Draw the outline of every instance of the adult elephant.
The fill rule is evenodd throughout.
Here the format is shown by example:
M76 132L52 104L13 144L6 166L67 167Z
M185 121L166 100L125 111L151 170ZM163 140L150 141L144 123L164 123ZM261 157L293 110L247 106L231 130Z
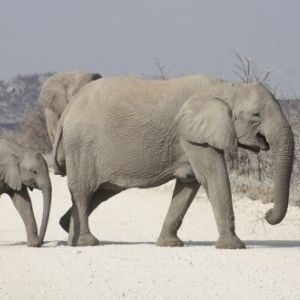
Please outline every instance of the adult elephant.
M253 84L222 82L203 76L192 76L169 80L148 80L130 77L116 77L108 78L92 83L78 94L63 116L56 137L54 154L62 142L65 152L68 183L73 203L69 224L70 211L61 218L61 225L67 230L69 226L69 245L96 245L99 241L91 234L88 223L88 216L97 205L123 190L134 187L145 188L158 186L176 177L176 183L172 199L157 245L162 246L183 246L182 241L176 236L185 214L201 184L206 190L212 205L220 237L216 243L216 248L244 248L245 244L235 234L234 216L230 184L224 158L224 149L235 153L239 145L255 151L272 149L274 159L274 207L266 213L266 219L271 224L277 224L284 218L287 209L294 148L293 133L273 95L261 84ZM55 157L55 163L59 169L59 162Z
M52 194L51 182L49 176L47 163L43 158L41 154L33 152L5 139L0 139L0 194L7 193L11 198L25 225L27 236L27 246L37 247L42 245L46 231L49 217L51 202L51 192ZM27 190L27 188L32 189L36 188L42 191L44 203L43 204L43 214L39 234L37 232L37 227L32 208L31 200Z
M46 123L49 137L53 146L56 132L57 124L62 113L67 105L71 100L74 95L79 92L79 90L92 81L102 78L101 74L95 73L88 73L78 70L55 74L48 78L44 83L41 90L39 97L39 102L45 107L45 111Z

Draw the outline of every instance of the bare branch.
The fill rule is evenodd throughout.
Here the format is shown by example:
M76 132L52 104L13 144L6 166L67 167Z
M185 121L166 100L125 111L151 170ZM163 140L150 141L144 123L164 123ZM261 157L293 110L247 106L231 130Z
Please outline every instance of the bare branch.
M259 82L264 85L269 89L275 94L276 91L278 87L278 85L274 89L271 83L271 78L273 74L273 73L277 70L268 68L267 70L260 70L255 63L250 58L245 55L242 55L237 52L233 51L232 51L237 61L233 66L232 70L235 76L241 80L243 82L249 83L252 82Z
M158 70L159 74L159 78L165 80L169 79L168 78L168 76L165 69L166 69L165 64L164 66L156 56L155 59L154 64Z

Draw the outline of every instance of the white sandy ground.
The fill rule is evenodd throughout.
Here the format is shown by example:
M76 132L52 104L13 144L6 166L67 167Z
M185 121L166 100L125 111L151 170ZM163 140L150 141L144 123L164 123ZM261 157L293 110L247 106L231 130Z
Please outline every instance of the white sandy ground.
M102 245L94 247L70 247L66 245L67 234L57 225L59 218L71 204L65 178L52 175L53 189L53 202L50 221L46 237L46 244L40 249L26 247L23 225L9 198L5 194L0 197L0 299L232 299L300 299L300 209L291 206L284 221L279 225L273 227L260 219L269 206L243 198L234 200L237 233L247 244L248 250L218 250L213 246L217 236L216 227L211 208L205 195L201 194L190 207L180 231L180 236L187 245L183 248L159 248L154 244L159 233L171 198L171 191L166 188L143 190L134 189L121 193L113 199L104 203L95 211L90 220L90 226L93 233L102 241ZM41 192L35 191L31 193L38 221L41 214Z

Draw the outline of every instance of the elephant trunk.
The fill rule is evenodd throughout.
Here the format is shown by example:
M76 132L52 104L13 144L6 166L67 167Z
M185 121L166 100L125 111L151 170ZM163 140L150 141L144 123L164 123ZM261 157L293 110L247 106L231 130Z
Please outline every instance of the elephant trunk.
M281 118L273 118L273 121L278 120L269 127L269 130L265 130L264 134L270 146L270 148L273 154L273 165L274 189L274 207L266 212L265 217L269 224L274 225L280 223L285 216L287 210L289 198L289 192L292 169L294 153L294 139L292 131L288 123L282 114L281 109L278 114Z
M43 214L40 228L39 233L39 245L42 245L44 240L44 238L46 231L49 218L51 204L52 192L51 183L49 178L49 182L46 187L42 189L43 199Z

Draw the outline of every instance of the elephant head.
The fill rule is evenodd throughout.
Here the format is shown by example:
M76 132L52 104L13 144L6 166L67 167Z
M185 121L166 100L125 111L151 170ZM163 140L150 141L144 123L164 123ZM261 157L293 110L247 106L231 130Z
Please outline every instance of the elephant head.
M53 112L59 117L73 96L84 86L92 81L102 78L101 74L95 73L87 73L77 70L68 72L56 74L47 79L43 85L39 97L39 102L45 107L49 109Z
M286 213L289 199L289 191L294 152L294 140L292 131L277 101L270 91L261 84L257 83L234 83L224 82L213 86L202 93L193 97L186 102L181 109L177 118L179 124L179 128L182 134L187 140L198 143L206 143L221 150L228 149L235 151L237 145L256 152L263 150L271 150L273 155L274 181L274 207L266 212L266 220L273 225L281 222Z
M291 128L283 114L279 104L269 90L268 90L261 84L245 84L236 88L235 96L232 100L230 105L232 110L237 135L238 143L242 146L249 147L254 150L271 150L273 155L274 181L275 186L274 193L274 208L269 210L266 214L266 218L269 223L273 225L281 222L286 213L289 199L289 190L294 154L294 138Z
M43 197L43 213L38 239L39 237L39 246L43 243L44 238L47 227L49 216L51 203L52 191L51 183L48 171L48 166L41 154L32 152L19 146L3 140L0 141L0 178L7 186L6 192L21 191L25 186L32 190L36 188L42 191Z
M48 134L52 145L54 144L55 136L58 123L61 116L64 110L68 104L77 93L85 86L92 81L102 78L102 76L97 73L87 73L80 71L69 71L71 72L60 73L52 76L46 80L42 87L39 97L39 103L45 107L45 116ZM64 155L62 152L61 156L64 161Z

